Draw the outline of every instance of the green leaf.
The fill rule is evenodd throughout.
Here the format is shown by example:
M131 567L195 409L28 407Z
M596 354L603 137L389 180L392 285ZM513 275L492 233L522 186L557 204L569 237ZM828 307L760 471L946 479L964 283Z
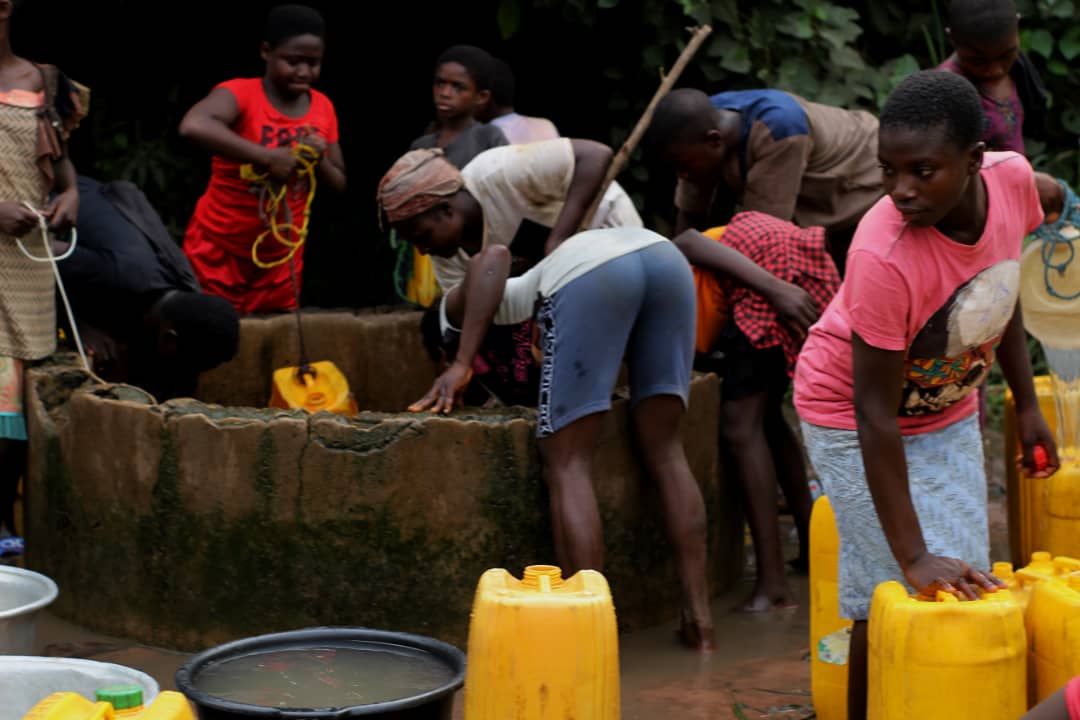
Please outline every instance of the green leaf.
M597 0L597 7L603 9L607 9L616 7L618 3L618 0Z
M1047 63L1047 69L1050 73L1061 77L1065 77L1069 75L1069 67L1065 62L1057 58L1054 58Z
M1062 126L1070 133L1074 135L1080 135L1080 108L1071 107L1064 110L1061 115Z
M1074 6L1072 0L1060 0L1052 4L1050 8L1050 16L1058 18L1072 18L1074 10Z
M520 8L517 0L500 0L497 12L497 22L502 39L507 40L516 33L520 26Z
M889 80L891 84L890 91L905 78L912 74L920 69L918 62L911 54L906 54L895 59L892 63L889 74Z
M1080 55L1080 25L1073 25L1060 39L1058 43L1059 49L1066 60L1072 60L1078 55Z
M801 39L808 39L813 37L813 29L810 17L808 15L800 13L787 13L777 26L777 30L782 33Z
M854 25L858 28L858 23L860 19L859 12L851 8L834 5L830 5L827 10L827 14L823 21L830 26L839 27L849 25Z
M1045 58L1049 58L1053 52L1054 40L1049 31L1041 29L1031 31L1028 37L1030 49L1034 52L1037 53Z
M731 53L724 56L721 62L721 67L733 73L744 75L750 72L751 64L748 51L744 45L739 45L734 47Z
M851 47L844 46L839 48L834 48L829 55L830 60L833 67L838 68L852 70L862 70L866 68L866 64L862 57Z
M712 15L718 24L722 24L732 28L740 26L740 19L736 0L712 0L710 6Z
M813 97L817 95L820 83L814 73L813 65L800 58L789 57L782 61L777 71L776 87L807 97Z
M841 48L849 45L862 34L862 30L856 25L850 24L845 26L835 27L822 27L819 32L820 36L824 39L834 48Z

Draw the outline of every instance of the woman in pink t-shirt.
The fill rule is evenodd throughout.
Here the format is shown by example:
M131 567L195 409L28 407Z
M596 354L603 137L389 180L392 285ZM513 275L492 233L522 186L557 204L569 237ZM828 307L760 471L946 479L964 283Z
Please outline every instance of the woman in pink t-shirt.
M1020 154L987 152L981 140L982 113L977 93L968 81L951 73L930 70L909 75L888 98L880 117L879 152L886 195L861 220L847 259L847 273L838 294L812 329L796 366L795 399L808 453L834 508L841 540L840 613L854 621L849 667L849 719L865 718L867 623L873 590L884 580L906 581L911 590L932 594L939 589L974 599L978 590L994 591L1001 583L990 574L984 455L977 418L977 391L994 361L994 347L1015 399L1024 463L1033 472L1033 448L1042 444L1051 460L1043 474L1056 469L1057 457L1052 436L1038 409L1018 299L1020 254L1024 236L1044 221L1032 168Z

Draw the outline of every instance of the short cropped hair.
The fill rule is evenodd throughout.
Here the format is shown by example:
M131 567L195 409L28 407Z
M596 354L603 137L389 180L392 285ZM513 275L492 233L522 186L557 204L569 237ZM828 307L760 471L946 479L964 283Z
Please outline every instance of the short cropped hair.
M1001 38L1017 26L1017 10L1013 0L952 0L948 12L948 26L954 37L965 38L980 38L994 40Z
M170 323L177 334L178 355L181 362L189 369L196 372L206 371L233 358L238 350L239 330L239 316L232 304L223 298L198 292L175 292L165 298L160 308L160 317Z
M656 107L646 135L646 150L659 157L665 156L669 148L679 143L700 139L709 130L715 127L715 110L708 96L700 90L689 88L679 88L671 91L660 100Z
M980 140L983 133L983 116L979 95L970 81L952 72L935 70L922 70L914 73L903 80L892 92L887 99L880 115L879 132L890 129L927 130L944 125L947 138L962 148L967 148Z
M271 9L267 15L264 35L264 39L271 49L276 48L286 41L298 36L310 34L325 39L325 22L323 16L317 11L309 6L298 4L287 4L277 6Z
M485 50L476 46L468 45L456 45L447 49L438 57L435 66L437 68L447 63L454 62L463 66L478 90L491 90L493 85L494 69L495 62L493 56Z

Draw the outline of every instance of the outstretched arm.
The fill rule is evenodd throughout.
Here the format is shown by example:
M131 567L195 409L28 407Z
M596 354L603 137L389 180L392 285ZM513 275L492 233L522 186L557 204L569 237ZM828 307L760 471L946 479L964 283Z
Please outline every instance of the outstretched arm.
M564 205L550 233L545 246L545 255L549 254L565 240L579 230L586 213L600 189L603 179L611 161L613 153L610 147L596 141L580 139L571 139L574 158L574 168Z
M938 590L960 594L969 599L977 599L976 586L988 591L998 588L995 579L957 559L935 555L928 550L911 495L905 451L897 419L897 409L901 403L905 358L906 352L881 349L868 344L853 331L852 346L854 397L858 437L867 482L876 512L891 550L908 582L919 592L931 596Z
M781 320L801 339L809 328L817 319L819 312L811 296L801 288L775 276L735 249L707 237L698 231L689 229L676 236L673 241L692 265L719 273L763 296L776 310Z
M1034 477L1047 477L1058 469L1059 463L1054 436L1050 431L1040 409L1035 390L1026 334L1023 325L1022 310L1019 300L998 346L997 355L1004 376L1013 394L1023 468L1028 475ZM1040 467L1035 459L1035 446L1041 446L1046 452L1047 462L1045 467ZM1013 462L1014 448L1007 448L1006 462Z
M239 117L239 108L234 95L228 90L218 87L187 111L180 123L179 134L185 139L196 142L213 154L231 158L242 163L249 163L267 169L273 177L279 180L285 180L296 166L297 160L288 148L268 148L244 138L231 129Z
M461 395L471 377L472 363L489 328L502 299L510 269L511 256L508 247L492 244L470 259L464 282L449 291L445 300L448 319L454 324L460 323L461 335L457 353L450 367L438 378L425 396L408 407L410 411L416 412L431 408L430 412L448 414L461 403Z

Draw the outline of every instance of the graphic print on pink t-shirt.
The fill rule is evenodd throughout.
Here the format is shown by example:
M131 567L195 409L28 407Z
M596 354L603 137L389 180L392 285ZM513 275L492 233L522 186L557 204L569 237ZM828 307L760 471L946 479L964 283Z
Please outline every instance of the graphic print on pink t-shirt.
M926 323L916 336L908 351L899 417L908 417L940 412L966 397L981 384L989 372L994 358L993 346L996 339L1002 335L1009 320L1018 295L1019 283L1019 261L1005 260L982 271L958 289Z

